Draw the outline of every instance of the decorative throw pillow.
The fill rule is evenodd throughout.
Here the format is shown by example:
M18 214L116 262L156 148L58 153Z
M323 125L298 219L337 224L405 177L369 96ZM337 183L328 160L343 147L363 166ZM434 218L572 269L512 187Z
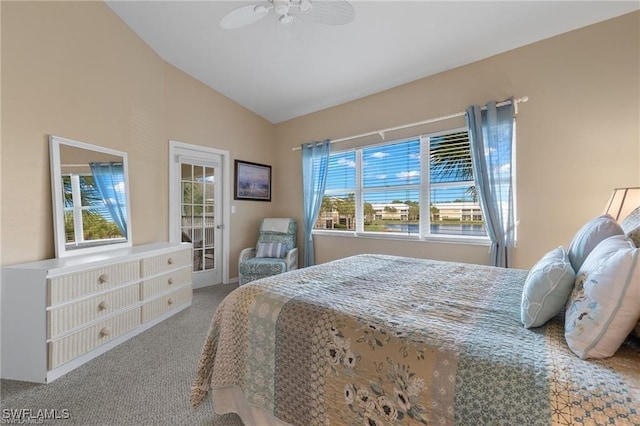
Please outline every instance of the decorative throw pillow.
M575 274L564 247L558 247L545 254L530 270L525 282L522 295L521 310L521 320L526 328L538 327L543 325L550 319L559 313L565 305L572 290L575 279Z
M593 219L584 225L576 234L573 238L568 248L567 252L574 271L579 271L583 263L591 251L603 240L611 236L623 234L622 227L609 215L603 215Z
M620 224L623 231L627 237L634 241L635 245L640 248L640 205L628 215Z
M640 247L640 206L633 210L621 223L621 227L626 236L631 239L635 243L636 247ZM633 333L636 337L640 338L640 323L639 321L634 329Z
M264 243L258 242L256 249L256 258L284 258L286 254L286 244L273 242L271 243Z
M622 236L613 236L601 242L589 255L577 275L575 285L567 305L565 317L565 336L570 349L581 358L603 358L612 356L636 325L640 317L640 270L639 249L629 240Z

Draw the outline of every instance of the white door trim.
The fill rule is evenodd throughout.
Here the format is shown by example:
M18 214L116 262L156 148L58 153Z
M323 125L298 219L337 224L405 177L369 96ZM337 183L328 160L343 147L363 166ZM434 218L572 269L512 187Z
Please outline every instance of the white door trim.
M192 151L189 156L197 158L200 153L207 153L220 155L222 158L222 164L224 184L222 190L223 205L222 210L222 232L223 242L222 265L222 280L223 284L229 283L229 258L230 236L231 200L231 184L230 161L230 155L229 151L203 146L190 144L173 140L169 140L169 238L170 242L177 242L181 241L181 233L178 225L179 221L176 215L177 210L171 207L171 203L180 192L178 176L180 172L176 166L177 162L175 161L176 149Z

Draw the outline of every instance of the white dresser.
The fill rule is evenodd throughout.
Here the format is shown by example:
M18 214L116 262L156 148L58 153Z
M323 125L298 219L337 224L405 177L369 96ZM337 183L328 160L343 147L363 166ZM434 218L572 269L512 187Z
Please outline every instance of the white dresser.
M57 378L191 305L192 295L192 246L187 243L157 243L87 255L55 259L2 267L1 296L1 344L0 375L4 379L46 383Z

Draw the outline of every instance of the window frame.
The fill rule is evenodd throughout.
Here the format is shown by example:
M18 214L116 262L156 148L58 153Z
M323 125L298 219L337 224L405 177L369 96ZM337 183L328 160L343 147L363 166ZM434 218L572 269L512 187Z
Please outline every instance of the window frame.
M420 140L420 184L406 185L405 189L418 190L420 211L430 211L431 189L438 188L464 186L466 182L475 186L475 182L469 181L438 183L433 186L430 181L431 174L430 151L430 138L460 132L468 132L468 128L463 126L404 138L364 145L343 150L333 151L330 155L351 152L355 152L355 185L354 189L356 226L354 231L348 230L322 229L313 229L312 234L323 236L337 236L351 238L368 238L390 240L448 243L489 246L491 242L489 236L456 235L452 234L431 234L431 214L421 214L419 221L419 232L415 234L388 232L364 231L364 213L364 193L389 190L388 188L380 189L371 189L365 190L363 186L363 151L367 149ZM424 163L429 165L427 173L423 168ZM512 180L515 184L515 174Z

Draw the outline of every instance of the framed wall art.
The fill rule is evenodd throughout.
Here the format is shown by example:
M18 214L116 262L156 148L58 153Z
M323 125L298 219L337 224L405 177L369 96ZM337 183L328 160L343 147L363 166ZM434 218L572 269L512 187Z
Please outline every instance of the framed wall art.
M235 176L234 199L239 200L271 201L271 166L267 165L244 161L239 160L235 160Z

